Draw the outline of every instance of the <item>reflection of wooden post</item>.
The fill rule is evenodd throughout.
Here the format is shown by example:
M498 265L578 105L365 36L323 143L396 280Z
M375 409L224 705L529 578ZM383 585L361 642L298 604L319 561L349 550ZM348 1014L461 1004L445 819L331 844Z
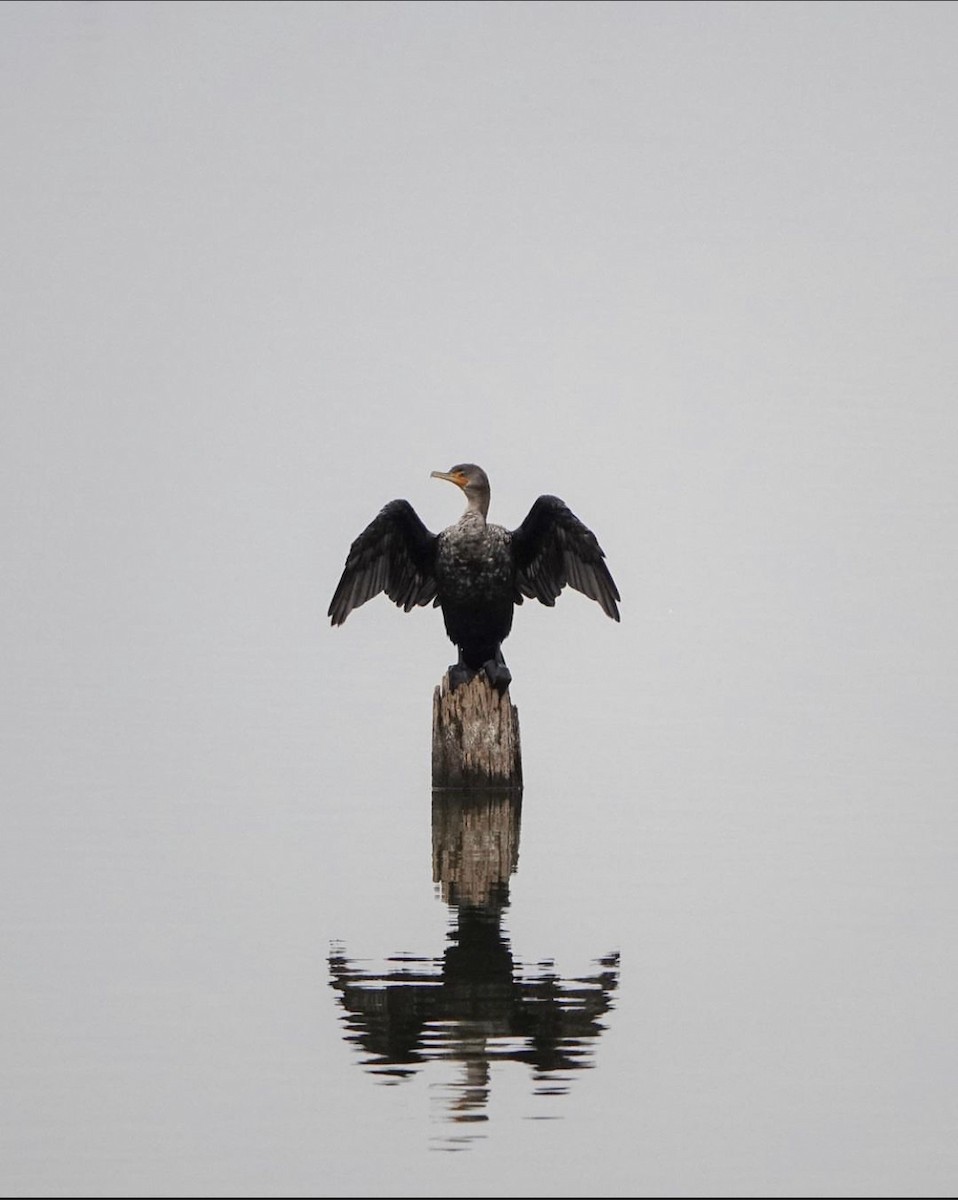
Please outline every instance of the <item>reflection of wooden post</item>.
M522 789L522 778L518 715L507 692L500 695L481 672L470 681L450 691L448 673L434 692L433 711L432 784L435 788L488 786Z
M517 789L438 789L433 793L432 806L433 880L441 885L441 898L449 905L496 912L508 902L509 881L518 864L521 806L521 791Z

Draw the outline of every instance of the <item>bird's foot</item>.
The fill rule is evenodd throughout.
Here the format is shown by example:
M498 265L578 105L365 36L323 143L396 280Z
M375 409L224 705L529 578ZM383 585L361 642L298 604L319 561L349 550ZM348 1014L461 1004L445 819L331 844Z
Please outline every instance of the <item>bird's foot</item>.
M461 685L470 682L478 672L461 663L451 665L448 669L448 674L450 691L454 691Z
M502 695L507 691L512 679L511 673L503 660L500 657L496 659L489 659L483 665L482 669L490 683Z

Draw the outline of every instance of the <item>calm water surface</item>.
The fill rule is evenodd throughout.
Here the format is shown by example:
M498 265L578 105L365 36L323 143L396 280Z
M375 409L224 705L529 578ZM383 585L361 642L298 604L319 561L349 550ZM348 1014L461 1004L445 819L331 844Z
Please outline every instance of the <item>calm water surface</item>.
M443 1116L453 1127L436 1137L437 1148L460 1149L469 1145L489 1119L492 1068L509 1062L527 1065L535 1097L564 1097L577 1071L593 1066L594 1043L606 1026L603 1020L612 1008L618 981L618 953L607 953L587 976L562 979L549 959L526 964L514 960L505 923L509 902L509 879L518 862L522 794L515 792L433 792L433 878L450 910L448 945L441 957L417 957L408 953L392 957L377 970L369 961L349 959L343 946L330 955L331 982L345 1013L346 1038L355 1044L367 1069L386 1083L402 1082L430 1063L456 1064L459 1078L440 1087L439 1099ZM541 1120L560 1113L550 1105L536 1113Z
M0 4L2 318L0 816L1 1055L0 1190L6 1196L954 1195L958 1171L956 470L955 6L608 4ZM437 613L373 601L334 631L323 618L350 542L388 499L405 495L433 531L459 517L458 501L428 472L478 460L492 478L492 518L515 528L539 493L558 493L598 534L623 597L621 626L577 594L519 610L507 653L522 723L523 797L432 795L429 771L431 694L452 656Z

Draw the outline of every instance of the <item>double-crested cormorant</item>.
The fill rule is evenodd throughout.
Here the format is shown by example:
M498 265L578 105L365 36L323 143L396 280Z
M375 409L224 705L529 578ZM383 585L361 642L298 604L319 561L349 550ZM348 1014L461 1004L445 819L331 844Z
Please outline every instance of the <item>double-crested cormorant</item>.
M619 594L595 535L554 495L539 496L521 525L513 531L486 522L491 490L483 469L469 463L456 465L447 472L432 471L432 477L452 481L464 491L468 507L458 522L436 535L428 531L407 500L391 500L351 545L341 579L328 609L332 625L342 625L350 612L381 592L406 610L431 603L441 607L448 636L459 649L459 662L448 670L453 689L483 669L490 682L503 693L512 680L500 647L512 628L514 607L528 597L552 607L566 583L597 602L608 616L617 621Z

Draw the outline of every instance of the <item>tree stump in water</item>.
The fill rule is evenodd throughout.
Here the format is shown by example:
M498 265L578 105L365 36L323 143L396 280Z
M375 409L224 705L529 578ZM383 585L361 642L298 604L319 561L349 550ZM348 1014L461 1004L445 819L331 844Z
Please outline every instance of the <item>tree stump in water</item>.
M501 695L481 672L468 682L450 691L448 672L433 694L432 784L434 788L492 787L522 789L522 777L518 714L507 692Z

